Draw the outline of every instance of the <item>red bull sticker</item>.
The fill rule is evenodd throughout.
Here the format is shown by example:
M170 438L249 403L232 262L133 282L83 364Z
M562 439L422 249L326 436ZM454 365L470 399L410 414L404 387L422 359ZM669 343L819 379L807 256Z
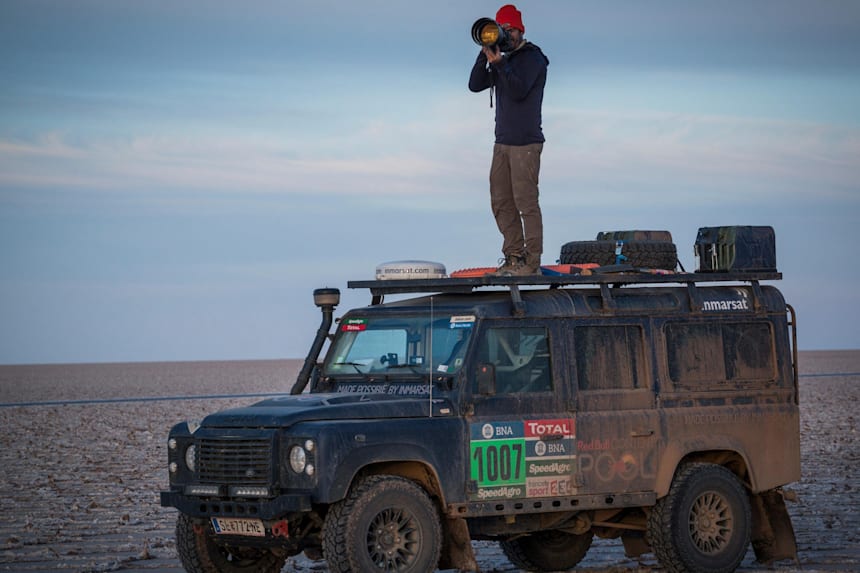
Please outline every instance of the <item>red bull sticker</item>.
M470 479L478 485L470 497L474 500L484 500L563 496L573 494L573 477L575 469L575 420L571 418L494 422L479 422L471 424L470 457Z

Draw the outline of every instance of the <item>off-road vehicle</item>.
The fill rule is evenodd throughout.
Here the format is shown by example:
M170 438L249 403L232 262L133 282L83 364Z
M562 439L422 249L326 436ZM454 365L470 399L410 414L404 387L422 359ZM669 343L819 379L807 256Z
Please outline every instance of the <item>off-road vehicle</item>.
M775 270L663 273L618 265L585 273L526 277L434 278L418 265L401 280L352 281L347 286L371 291L371 304L333 319L340 292L326 288L313 293L324 318L291 394L208 415L201 423L181 422L171 429L168 445L170 488L161 493L161 505L178 508L177 548L188 572L280 571L289 557L303 551L312 559L326 559L330 572L426 572L441 568L478 570L471 540L497 540L512 563L527 571L570 570L585 556L594 536L620 539L628 556L652 552L667 571L731 572L741 563L751 542L759 561L796 558L795 538L780 487L800 478L798 393L793 311L775 287L760 283L782 278Z

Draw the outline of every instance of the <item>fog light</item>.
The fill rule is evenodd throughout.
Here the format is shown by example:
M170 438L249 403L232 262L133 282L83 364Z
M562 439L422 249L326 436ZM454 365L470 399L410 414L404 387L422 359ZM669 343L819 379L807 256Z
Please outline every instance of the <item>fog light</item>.
M305 473L309 476L313 476L315 472L315 468L312 464L308 464L305 469Z
M169 471L172 475L173 474L177 473L178 469L178 465L174 462L170 462L169 467Z
M304 446L307 452L311 452L314 450L315 446L314 441L309 439L305 442Z
M168 446L170 450L176 450L177 448L177 442L174 438L170 438L168 442Z
M185 451L185 463L188 469L193 472L196 470L196 446L192 443Z
M306 464L306 451L300 446L293 446L290 451L289 457L290 465L294 472L301 473L305 470Z
M185 492L187 495L206 496L212 497L220 495L220 487L216 485L190 485L185 488Z
M229 495L232 497L270 497L270 492L267 487L244 486L229 487Z

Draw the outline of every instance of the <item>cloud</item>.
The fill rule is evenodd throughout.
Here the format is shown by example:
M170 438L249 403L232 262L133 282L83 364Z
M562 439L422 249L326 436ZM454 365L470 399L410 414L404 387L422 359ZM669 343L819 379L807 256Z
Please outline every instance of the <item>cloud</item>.
M409 198L449 196L455 203L463 187L484 181L488 158L483 147L468 143L482 128L477 122L464 121L459 128L438 127L429 119L401 125L376 119L357 133L334 136L305 150L301 138L288 139L270 135L212 136L202 134L177 137L161 135L78 143L52 132L33 142L0 141L0 187L83 188L145 194L152 189L174 189L192 193L256 193ZM546 112L547 137L542 175L544 185L611 190L632 195L655 190L663 200L683 199L699 203L735 197L790 200L815 195L817 199L856 203L860 168L860 128L799 122L651 112L627 113L556 109Z
M634 193L645 189L657 192L657 198L671 200L679 198L696 203L735 198L791 201L814 196L818 199L857 204L860 175L860 128L778 120L651 112L630 113L552 110L547 120L548 144L542 176L547 180L572 179L576 185L613 189Z
M434 171L435 163L426 156L409 152L376 154L365 151L340 157L318 153L306 156L292 144L265 138L155 137L139 137L124 141L96 141L85 144L74 144L53 133L37 142L0 141L0 186L58 187L144 191L149 188L163 187L190 190L227 191L252 190L258 192L303 193L314 191L335 194L351 194L359 192L382 194L393 192L388 186L380 185L370 188L361 184L362 180L403 181L425 177ZM402 185L398 192L410 190Z

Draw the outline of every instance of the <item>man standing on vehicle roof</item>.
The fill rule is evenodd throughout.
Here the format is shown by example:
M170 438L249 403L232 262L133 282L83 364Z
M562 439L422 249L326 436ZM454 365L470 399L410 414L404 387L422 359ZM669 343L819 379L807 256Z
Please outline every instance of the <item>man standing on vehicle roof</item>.
M496 92L495 142L489 180L492 210L503 239L504 261L494 274L505 276L522 276L540 273L540 260L543 248L542 216L538 200L538 179L544 138L541 126L541 112L543 95L549 61L539 47L525 39L521 12L509 3L498 10L495 20L509 35L510 41L500 50L499 46L483 46L472 69L468 88L475 93L489 88Z

